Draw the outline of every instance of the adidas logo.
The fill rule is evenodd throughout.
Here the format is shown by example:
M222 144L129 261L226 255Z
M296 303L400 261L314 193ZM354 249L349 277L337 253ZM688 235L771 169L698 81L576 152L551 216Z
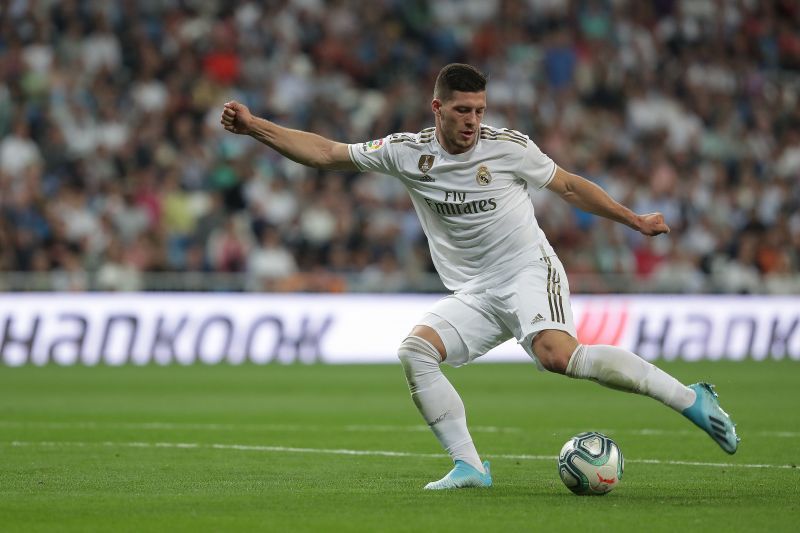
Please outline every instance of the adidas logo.
M537 315L532 319L531 324L535 324L541 321L544 321L545 319L541 314L537 313Z
M435 180L436 179L426 174L419 178L418 177L418 181L423 182L434 182Z

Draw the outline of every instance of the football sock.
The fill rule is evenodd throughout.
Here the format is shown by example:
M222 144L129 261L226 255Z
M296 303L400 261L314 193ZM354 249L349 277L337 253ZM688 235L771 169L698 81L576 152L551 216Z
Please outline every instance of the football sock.
M611 388L649 396L680 412L692 405L696 397L696 393L662 370L633 353L618 347L606 345L579 345L573 353L567 367L566 374L574 378L589 379Z
M441 371L439 353L431 343L417 336L409 336L401 344L398 351L398 356L403 366L413 401L441 444L453 460L461 460L469 464L482 473L485 471L468 430L463 402L455 389Z

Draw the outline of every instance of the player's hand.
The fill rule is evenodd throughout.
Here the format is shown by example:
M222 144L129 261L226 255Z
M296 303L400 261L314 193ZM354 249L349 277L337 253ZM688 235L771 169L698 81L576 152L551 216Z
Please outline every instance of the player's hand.
M227 131L238 134L249 134L251 130L251 124L254 119L247 106L235 101L231 101L224 104L220 122Z
M649 236L655 236L661 234L669 233L670 229L664 221L664 216L660 213L652 213L638 216L638 231L643 234Z

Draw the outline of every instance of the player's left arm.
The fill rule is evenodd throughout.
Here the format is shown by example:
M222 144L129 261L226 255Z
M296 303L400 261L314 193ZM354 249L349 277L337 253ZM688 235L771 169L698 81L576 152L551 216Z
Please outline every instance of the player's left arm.
M582 177L568 172L556 166L553 178L546 186L566 201L584 211L613 220L626 225L645 235L653 236L665 233L669 233L670 229L664 221L664 216L660 213L638 214L614 200L601 187Z

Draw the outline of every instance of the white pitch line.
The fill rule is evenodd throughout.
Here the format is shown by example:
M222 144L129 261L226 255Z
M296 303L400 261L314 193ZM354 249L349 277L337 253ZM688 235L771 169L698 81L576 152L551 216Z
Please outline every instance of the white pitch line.
M89 430L102 429L168 430L236 431L268 431L291 432L332 432L336 431L355 432L430 432L429 426L421 425L404 426L398 425L357 425L333 426L300 425L296 424L231 424L209 423L174 423L156 422L134 423L108 423L91 421L71 422L4 421L0 420L0 427L17 428L70 429L85 429ZM488 426L476 426L469 429L474 433L521 433L523 428Z
M408 426L384 425L347 425L342 428L346 431L359 432L395 432L399 431L410 432L429 432L430 428L424 425ZM513 427L483 426L470 427L470 432L487 433L519 433L523 432L523 428Z
M668 465L691 466L701 466L727 468L751 468L764 469L768 468L775 469L797 469L796 465L753 464L737 463L726 463L706 462L652 459L631 459L625 458L625 463L642 464ZM497 457L505 459L531 460L556 459L556 456L524 455L490 455L487 457Z
M278 446L223 444L211 444L210 447L215 449L247 451L275 452L298 453L310 453L340 455L367 456L404 457L431 458L440 458L445 457L441 454L427 454L408 452L373 450L326 449L288 447Z
M207 448L219 450L227 450L282 453L298 453L361 456L408 457L419 458L444 458L444 454L431 454L396 451L311 448L258 445L230 444L215 444L168 442L114 442L110 441L98 442L83 442L67 441L63 442L49 441L13 441L9 442L0 442L0 445L9 445L13 447L90 447L94 446L113 447L154 448L196 449ZM798 470L795 465L727 463L648 459L626 459L626 463L641 464L735 468L775 469ZM556 456L543 455L511 454L486 454L487 458L500 459L540 461L556 461Z

